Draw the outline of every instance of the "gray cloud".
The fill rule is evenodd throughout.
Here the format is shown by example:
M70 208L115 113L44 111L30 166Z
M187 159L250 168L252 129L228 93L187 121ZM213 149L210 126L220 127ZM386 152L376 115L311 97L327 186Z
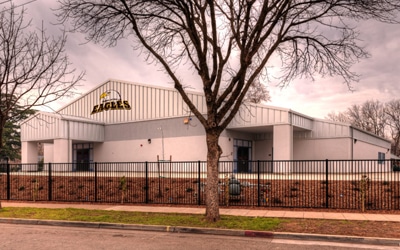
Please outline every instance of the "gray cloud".
M361 75L360 81L353 85L355 91L351 92L340 78L323 78L316 76L314 82L308 79L301 79L293 81L289 86L283 89L270 84L269 88L272 101L268 104L292 109L308 115L323 118L331 111L342 111L354 104L360 104L365 101L371 99L383 101L394 99L400 91L400 86L397 82L400 77L400 55L399 50L400 26L369 21L356 23L361 33L361 44L364 44L372 56L353 66L353 70ZM100 45L91 43L85 43L84 34L68 34L68 41L66 52L77 71L86 71L86 79L79 91L84 93L110 78L142 83L171 87L171 81L160 69L160 65L146 63L144 56L133 50L129 40L120 41L116 47L110 48L105 48ZM47 31L55 35L60 35L62 27L53 25L57 21L51 8L57 8L57 2L53 0L39 0L26 6L29 15L33 20L35 25L41 25L42 21ZM190 85L198 81L195 73L189 70L181 77Z

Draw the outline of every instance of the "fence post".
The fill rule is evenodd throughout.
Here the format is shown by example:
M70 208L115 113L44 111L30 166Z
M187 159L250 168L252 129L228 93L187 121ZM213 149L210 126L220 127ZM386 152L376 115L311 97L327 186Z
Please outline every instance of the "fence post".
M261 196L260 191L260 160L257 160L257 164L258 178L258 183L257 181L258 186L257 191L258 189L257 194L258 200L257 198L258 203L257 206L260 206L260 194Z
M198 201L198 205L201 205L201 163L202 162L198 161L198 197L197 195Z
M53 164L49 163L48 168L48 201L52 201L52 165Z
M7 180L7 200L10 200L11 198L11 192L10 188L11 190L10 177L10 166L8 156L6 159L6 164Z
M325 189L326 195L325 199L326 199L325 205L326 203L326 208L329 208L329 195L328 190L329 192L328 172L328 166L329 161L327 158L325 164L326 170L325 179L326 185Z
M98 191L97 187L98 185L97 170L97 162L95 162L94 165L94 173L95 171L94 175L95 173L94 180L94 196L95 194L94 201L97 202L98 200Z
M145 189L146 187L145 191L146 189L145 198L145 203L147 204L149 200L148 198L149 192L148 193L149 188L148 183L148 163L146 160L145 165Z

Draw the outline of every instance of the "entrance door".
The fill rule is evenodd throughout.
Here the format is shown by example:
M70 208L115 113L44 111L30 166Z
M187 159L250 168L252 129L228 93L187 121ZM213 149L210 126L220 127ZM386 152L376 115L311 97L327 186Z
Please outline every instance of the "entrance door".
M77 149L76 154L76 170L79 171L89 171L90 155L90 149Z
M238 172L240 173L244 173L249 172L249 147L238 147L237 150L237 156Z

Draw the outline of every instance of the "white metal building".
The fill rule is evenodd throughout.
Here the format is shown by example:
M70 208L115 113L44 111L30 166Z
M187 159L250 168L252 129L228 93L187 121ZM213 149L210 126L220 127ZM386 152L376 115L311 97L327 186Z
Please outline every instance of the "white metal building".
M176 90L114 80L109 80L61 109L56 113L39 112L21 123L22 163L37 163L37 142L44 143L44 162L60 163L99 162L136 162L164 160L183 161L206 160L205 132L202 126L191 113ZM313 118L288 109L252 104L246 106L222 134L219 142L223 152L221 160L320 160L381 159L390 158L390 141L346 124ZM199 93L190 93L189 96L201 112L206 112L204 96Z

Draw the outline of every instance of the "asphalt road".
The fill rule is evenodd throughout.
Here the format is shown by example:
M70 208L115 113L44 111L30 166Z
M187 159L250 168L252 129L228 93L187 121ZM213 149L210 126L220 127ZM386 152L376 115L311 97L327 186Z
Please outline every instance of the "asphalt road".
M221 236L197 234L158 232L106 229L67 227L33 225L0 224L0 249L14 250L21 250L50 249L54 250L63 249L71 249L75 250L94 249L98 250L105 249L109 250L120 249L141 249L145 250L152 249L188 249L192 250L201 249L205 249L209 250L216 249L262 249L299 250L308 249L306 250L361 249L397 249L393 247L363 245L345 244L325 242L294 241L260 238Z

